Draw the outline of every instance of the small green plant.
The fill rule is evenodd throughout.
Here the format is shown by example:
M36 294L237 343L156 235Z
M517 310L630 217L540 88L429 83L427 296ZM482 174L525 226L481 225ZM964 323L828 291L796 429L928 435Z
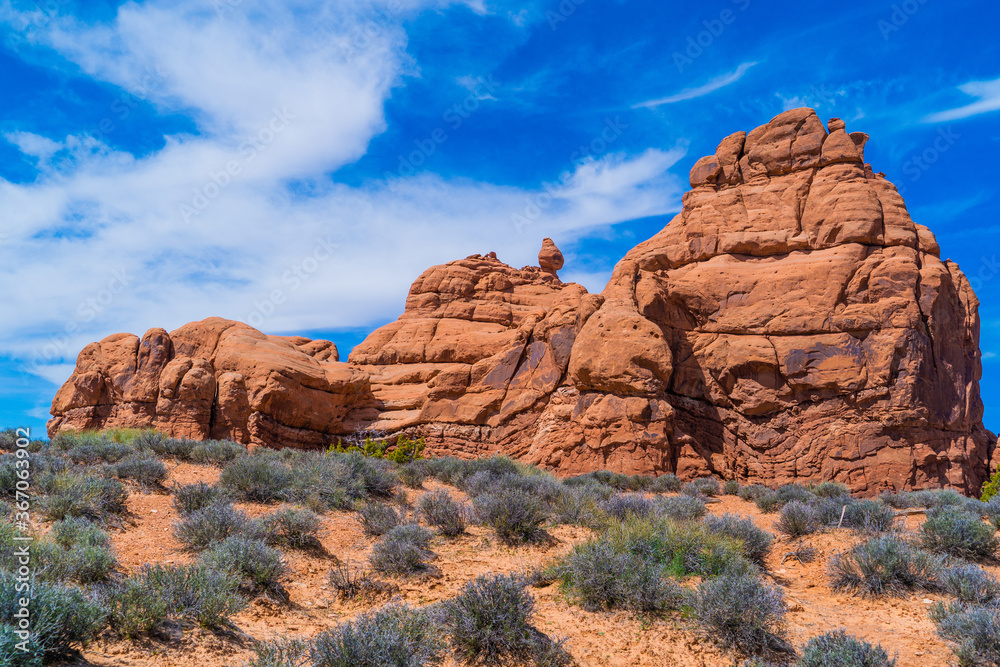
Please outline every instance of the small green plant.
M399 436L393 444L387 440L369 437L365 437L359 442L346 443L341 441L329 448L329 452L342 454L358 452L368 457L387 460L399 464L406 464L421 458L426 445L423 437L413 440L405 436Z
M987 502L1000 494L1000 468L993 473L993 474L988 481L984 483L981 489L980 498L983 502Z

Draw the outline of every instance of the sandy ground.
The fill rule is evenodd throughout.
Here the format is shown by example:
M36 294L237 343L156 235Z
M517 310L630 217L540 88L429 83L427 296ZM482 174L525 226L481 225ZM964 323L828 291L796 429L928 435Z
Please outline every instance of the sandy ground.
M339 561L364 566L371 546L353 512L336 512L324 516L320 536L326 554L287 550L289 606L260 599L232 619L238 631L215 633L198 628L129 643L105 635L88 648L74 665L183 666L217 667L242 665L252 654L253 640L311 636L386 601L340 602L328 589L327 574ZM812 637L841 627L898 655L898 666L956 664L951 651L938 637L928 616L928 607L942 596L922 593L902 598L867 599L831 591L825 571L830 557L860 541L849 530L834 530L804 539L817 550L815 561L805 564L784 556L793 546L786 538L772 547L768 577L785 589L788 605L788 637L799 648ZM536 598L536 626L551 637L568 639L567 647L581 667L668 666L730 667L734 660L678 616L652 620L622 612L587 612L566 602L557 586L530 589ZM432 574L409 578L381 578L399 587L398 599L417 606L452 597L471 579L488 572L526 572L551 560L590 536L587 529L563 526L551 529L552 544L512 548L497 543L487 530L472 525L467 534L456 539L436 538L432 548L438 555ZM192 559L172 535L172 524L179 519L168 493L132 494L129 501L132 520L112 536L122 570L129 571L148 563L184 563ZM733 496L709 505L712 514L732 513L747 516L772 533L775 515L762 515L754 505ZM214 482L219 475L216 467L182 464L173 465L168 483ZM407 490L411 503L427 490L449 488L429 480L423 490ZM255 516L273 511L276 506L240 505L242 509ZM908 530L918 529L922 516L906 517ZM988 567L997 576L1000 568Z

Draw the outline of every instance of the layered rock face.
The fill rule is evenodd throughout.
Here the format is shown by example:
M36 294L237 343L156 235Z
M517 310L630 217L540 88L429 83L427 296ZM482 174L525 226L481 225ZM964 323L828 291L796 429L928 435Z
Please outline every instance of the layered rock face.
M244 324L211 317L168 333L162 329L151 329L140 339L132 334L116 334L89 345L79 354L75 372L56 394L48 427L50 437L61 430L83 430L115 427L156 428L174 436L201 440L210 438L301 447L320 447L329 443L329 434L341 430L351 411L371 401L367 377L339 360L334 343L297 337L268 336Z
M167 334L153 329L141 339L121 333L84 348L74 374L54 399L50 430L151 425L183 437L225 437L272 446L317 447L358 428L426 437L431 453L471 456L500 451L565 474L605 468L630 473L674 472L686 478L709 473L772 485L794 481L840 480L860 492L945 485L974 493L986 476L995 441L981 423L978 301L957 265L942 259L931 231L912 222L895 187L863 161L866 135L848 132L835 118L826 130L812 109L795 109L748 133L733 134L694 165L682 212L664 230L625 255L601 296L558 278L565 259L550 239L544 240L537 267L511 268L490 253L430 268L412 286L401 318L373 333L341 364L330 342L267 336L244 325L211 318Z

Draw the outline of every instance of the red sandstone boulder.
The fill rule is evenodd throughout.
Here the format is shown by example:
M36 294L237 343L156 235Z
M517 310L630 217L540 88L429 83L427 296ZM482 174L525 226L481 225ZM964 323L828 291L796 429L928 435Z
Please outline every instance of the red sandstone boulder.
M693 166L681 213L657 235L637 246L620 261L601 296L557 278L565 259L550 238L544 240L537 267L511 268L489 253L430 268L413 283L400 319L375 331L340 364L332 342L265 335L245 325L212 318L167 332L111 336L82 350L75 372L53 400L50 435L62 430L114 426L155 426L177 436L224 438L275 446L322 447L338 435L365 428L427 438L429 453L475 456L499 451L566 474L605 468L628 473L710 474L769 484L835 479L864 494L889 489L948 486L975 493L1000 455L994 437L982 427L978 301L957 264L943 260L931 230L912 221L896 188L864 162L865 133L848 133L842 119L823 125L812 109L794 109L751 131L734 133Z

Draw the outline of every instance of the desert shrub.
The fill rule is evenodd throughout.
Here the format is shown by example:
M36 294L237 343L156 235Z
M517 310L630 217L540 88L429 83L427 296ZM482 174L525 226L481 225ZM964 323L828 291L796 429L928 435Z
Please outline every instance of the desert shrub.
M778 531L792 538L798 538L815 532L820 527L815 510L811 506L799 501L791 501L783 506L780 511L778 520L774 525Z
M983 516L987 519L1000 531L1000 497L995 496L986 503L983 510Z
M943 562L941 558L922 550L896 535L887 534L871 538L846 552L835 555L830 562L829 569L832 586L839 590L845 590L868 595L898 595L913 589L933 589L937 584L938 573L943 569Z
M30 551L35 575L41 580L48 581L91 583L106 580L117 565L117 561L110 547L110 539L106 533L84 519L71 519L54 523L52 532L46 536L35 536ZM21 564L17 553L24 543L18 540L22 533L9 523L1 522L0 527L0 570L15 572Z
M787 484L781 486L776 489L779 501L782 506L791 502L795 502L808 503L816 497L812 491L805 487L794 484Z
M399 589L394 586L373 578L370 572L359 569L352 569L349 563L343 563L334 568L329 572L328 579L330 587L335 591L341 600L345 600L357 598L370 599L381 596L387 596Z
M174 525L174 536L190 549L200 550L229 537L247 532L251 523L248 517L228 504L216 503L188 515Z
M979 516L971 514L955 507L943 506L930 511L921 527L921 545L929 550L971 560L980 561L994 558L998 542L994 528L983 522Z
M321 521L319 515L309 509L295 508L284 508L262 518L259 522L258 529L260 533L269 544L279 545L294 548L315 548L321 545L318 535Z
M14 573L0 572L0 630L5 637L13 636L12 630L19 626L19 620L15 615L22 609L20 602L22 598L29 598L31 635L28 642L34 655L17 653L17 661L4 664L21 664L19 660L30 657L37 660L36 664L62 656L75 649L86 646L89 642L104 626L105 613L99 601L76 588L54 583L35 581L28 591L19 590L17 577Z
M398 525L376 541L369 559L372 566L378 572L393 575L407 575L416 573L427 569L427 561L435 555L428 549L433 535L424 528L416 524Z
M603 515L600 504L609 497L613 490L597 483L577 486L566 486L552 504L552 519L555 523L562 524L595 527L601 522Z
M270 641L258 642L254 647L255 656L246 663L246 667L306 667L310 643L300 639L282 639Z
M303 504L315 511L325 511L329 509L353 510L357 501L368 498L364 479L354 476L345 456L306 452L295 452L297 458L292 459L296 474L292 487L288 492L289 499Z
M783 504L777 491L766 489L755 494L752 499L759 510L764 513L772 513L777 511L781 508Z
M202 482L186 485L173 485L173 506L183 517L212 505L220 503L226 499L224 491L220 487Z
M391 464L386 461L376 458L367 457L357 451L339 457L346 469L346 473L349 477L360 481L365 494L369 496L386 498L391 497L399 481L393 471Z
M500 487L493 491L480 494L474 498L473 503L476 517L479 522L492 528L500 540L506 544L518 544L536 540L545 535L542 526L550 517L550 510L542 500L535 496L519 489L507 487Z
M941 589L954 596L961 602L981 604L988 603L994 600L1000 600L1000 583L984 570L978 566L971 564L958 564L947 568L941 573L940 580Z
M196 621L204 627L217 627L223 624L227 617L242 610L247 602L237 593L241 583L240 578L232 573L214 569L204 564L196 563L188 565L145 565L131 577L120 582L110 591L106 598L112 627L129 636L149 631L168 618Z
M594 610L605 608L614 609L625 609L643 612L658 612L678 607L683 597L681 588L674 582L666 579L664 565L633 553L620 551L613 545L603 540L591 540L578 546L557 565L554 572L562 581L565 590L585 609Z
M701 496L713 497L718 495L720 491L720 483L715 477L704 477L692 481L682 486L681 491L683 494L696 497Z
M645 520L635 519L611 525L599 539L608 542L618 553L630 553L664 567L669 574L676 577L683 577L691 575L714 576L724 573L755 571L755 567L743 556L742 545L730 537L709 532L700 524L689 522L676 522L659 518Z
M699 498L688 496L677 496L675 497L661 497L656 500L657 512L661 515L677 521L694 521L700 519L708 512L705 503Z
M682 486L680 479L675 474L667 474L657 477L654 486L649 490L656 492L676 492L680 490Z
M135 482L141 488L147 490L161 486L168 474L166 466L158 459L150 456L140 455L132 455L121 460L114 466L114 473L117 478Z
M444 604L441 617L456 656L465 664L498 665L537 663L539 655L551 651L553 642L531 624L535 600L525 589L525 582L515 575L496 575L482 575L466 585L458 596ZM555 664L548 657L548 664Z
M653 515L657 507L653 500L643 495L634 493L617 493L601 503L601 509L609 515L620 521L626 520L630 517L647 517Z
M847 507L854 502L850 497L846 496L833 498L822 497L816 496L809 504L815 512L817 521L820 526L835 527L839 525L843 514L845 523L847 520Z
M840 629L811 639L804 648L797 667L893 667L897 661L890 658L884 649L879 645L873 646L867 642L852 636Z
M984 665L1000 665L1000 604L974 605L959 603L947 604L938 603L931 608L931 619L935 623L939 636L958 644L954 650L961 666Z
M894 528L896 516L893 509L884 503L872 500L859 500L847 504L843 516L843 526L865 533L874 534L890 531Z
M244 588L251 592L266 591L280 592L282 588L280 583L286 572L286 567L281 561L281 553L260 540L250 539L240 536L232 536L214 544L202 554L202 561L211 568L231 574L242 579L244 583Z
M818 484L810 489L813 494L821 498L835 498L850 497L850 489L845 485L830 481L826 481Z
M444 489L424 494L419 501L419 510L425 521L430 525L438 528L442 535L453 537L464 533L466 528L466 509L453 499Z
M748 654L762 654L782 645L783 626L785 610L784 596L780 588L767 585L753 574L731 574L704 581L699 585L693 602L695 618L726 648L736 648Z
M248 502L271 503L289 498L289 490L293 485L296 474L289 465L265 455L252 455L235 459L223 468L219 480L219 485L234 498Z
M771 534L755 525L752 519L727 513L721 517L709 516L704 519L704 526L711 533L726 536L737 540L743 547L743 553L751 561L764 568L766 558L773 542Z
M722 486L722 494L727 495L738 496L740 492L741 488L739 481L735 480L726 480Z
M65 456L73 463L90 466L105 463L114 464L135 452L127 445L107 440L98 440L93 442L78 445L65 452Z
M148 449L158 456L180 460L191 460L194 448L200 444L197 441L164 437L158 438L154 436L150 436L146 442L148 443Z
M367 536L380 536L385 534L402 523L404 519L397 508L387 503L381 502L373 502L363 506L358 510L361 524Z
M416 489L421 488L428 475L425 467L421 461L414 461L403 465L399 468L398 473L399 479L406 487Z
M741 487L738 495L742 500L753 503L758 496L765 492L770 491L766 486L756 483Z
M433 622L426 611L413 609L403 604L391 604L377 611L365 613L350 621L316 636L310 646L310 658L314 667L423 667L440 663L445 647Z
M187 456L193 462L218 465L236 460L248 454L246 446L232 441L222 440L208 440L193 444Z
M50 520L80 517L96 520L112 515L124 514L127 510L127 492L124 486L117 480L66 471L46 476L40 482L39 486L46 495L39 503L43 512Z

